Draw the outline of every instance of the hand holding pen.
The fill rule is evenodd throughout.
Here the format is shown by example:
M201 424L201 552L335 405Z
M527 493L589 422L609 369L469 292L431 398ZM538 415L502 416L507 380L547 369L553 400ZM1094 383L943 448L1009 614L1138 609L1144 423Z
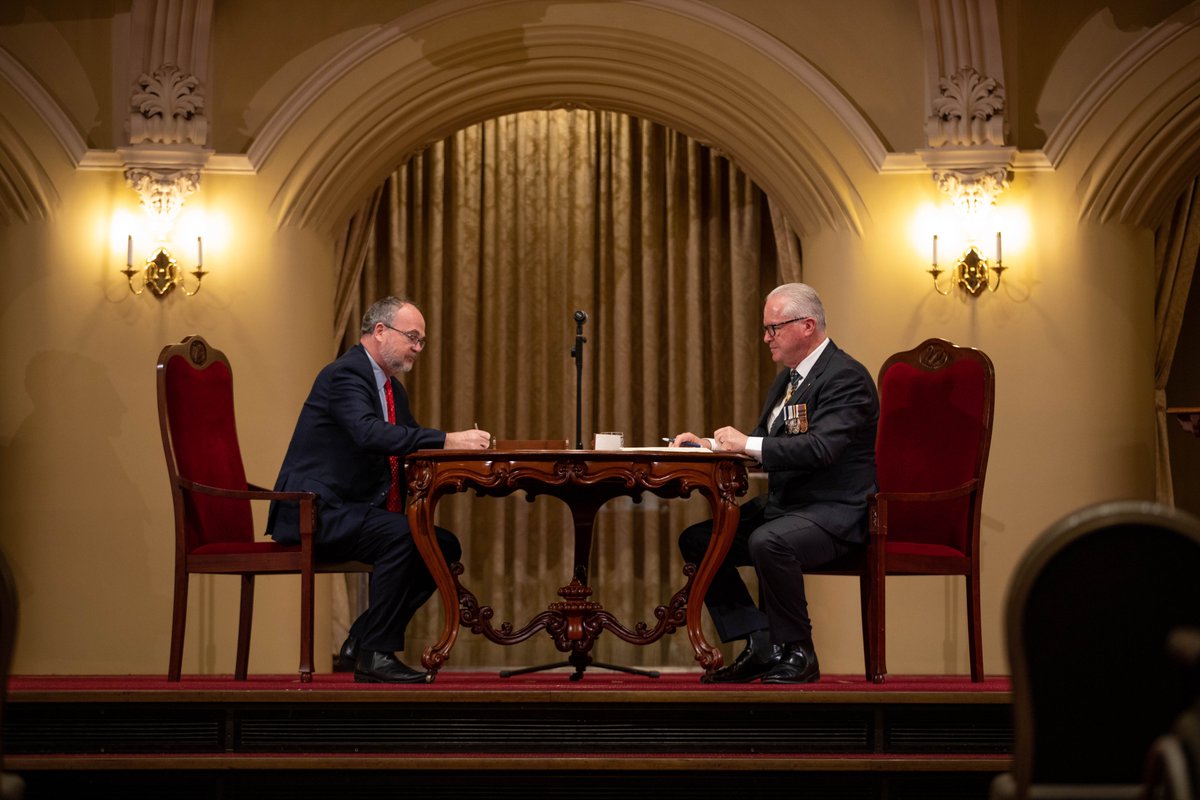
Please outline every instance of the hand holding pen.
M693 434L689 432L682 433L673 438L664 437L661 439L672 447L704 447L705 443Z

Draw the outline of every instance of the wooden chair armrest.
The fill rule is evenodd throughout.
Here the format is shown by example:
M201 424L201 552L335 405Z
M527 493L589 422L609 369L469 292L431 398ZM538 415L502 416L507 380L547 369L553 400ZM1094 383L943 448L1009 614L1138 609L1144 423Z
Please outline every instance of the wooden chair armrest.
M179 476L177 480L180 488L202 494L233 499L280 501L288 502L292 501L300 503L300 517L299 532L301 548L305 551L311 551L313 546L313 536L316 520L315 508L318 496L315 492L301 491L279 491L267 490L253 484L247 484L249 488L245 490L225 489L198 483Z
M908 502L921 503L941 502L966 496L976 491L980 483L978 479L972 478L958 487L930 492L878 492L868 496L868 503L872 505L880 503L904 503Z
M885 526L879 524L879 518L882 513L886 516L886 509L889 504L922 503L936 503L968 496L978 491L980 480L972 478L958 487L931 492L878 492L867 496L870 541L878 541L886 536Z
M305 501L316 502L317 494L313 492L299 491L280 492L266 489L248 483L249 488L245 490L227 489L202 484L180 477L178 483L181 488L203 494L234 499L289 501Z

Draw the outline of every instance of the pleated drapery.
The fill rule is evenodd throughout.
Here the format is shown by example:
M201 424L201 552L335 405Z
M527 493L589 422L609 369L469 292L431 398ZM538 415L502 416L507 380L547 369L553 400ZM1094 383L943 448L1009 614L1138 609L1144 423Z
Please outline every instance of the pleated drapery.
M584 447L596 431L621 431L628 446L648 446L685 429L704 435L723 424L754 427L764 391L776 372L760 335L762 301L775 284L801 278L799 242L781 214L747 176L713 149L660 125L610 112L554 110L507 115L464 129L407 160L352 220L339 255L338 334L344 348L358 341L360 316L371 301L388 294L408 295L424 311L429 344L404 381L420 424L452 431L478 425L502 439L558 438L575 443L575 310L586 311L582 398ZM454 531L463 542L464 583L502 619L521 625L552 602L571 576L572 530L567 508L551 497L529 502L520 494L505 498L447 497L438 504L437 523ZM654 607L664 603L685 581L675 539L686 525L709 516L703 498L666 501L647 495L639 505L625 498L609 502L598 516L591 571L593 598L631 627L638 619L654 625ZM547 635L505 648L464 632L453 650L449 666L512 665L561 660ZM631 646L606 633L592 652L596 659L630 665L694 665L685 632L648 647ZM409 627L410 664L441 631L441 605L435 596ZM360 602L352 588L348 614Z
M1156 451L1156 500L1173 506L1174 499L1169 450L1166 389L1200 250L1200 178L1196 178L1187 188L1176 203L1171 215L1155 232L1155 334L1157 343L1155 362Z

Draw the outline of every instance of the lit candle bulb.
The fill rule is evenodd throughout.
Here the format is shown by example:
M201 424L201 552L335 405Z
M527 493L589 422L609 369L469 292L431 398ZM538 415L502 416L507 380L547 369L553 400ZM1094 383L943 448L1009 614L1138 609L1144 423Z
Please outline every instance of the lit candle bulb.
M996 232L996 238L995 255L997 263L1000 263L1002 260L1001 247L1001 232Z
M127 239L127 267L132 267L132 236L128 234Z
M203 256L202 237L198 236L197 239L198 256L197 265L198 268L203 266Z
M938 243L938 237L935 233L932 238L932 263L935 268L938 261L938 255L937 251Z

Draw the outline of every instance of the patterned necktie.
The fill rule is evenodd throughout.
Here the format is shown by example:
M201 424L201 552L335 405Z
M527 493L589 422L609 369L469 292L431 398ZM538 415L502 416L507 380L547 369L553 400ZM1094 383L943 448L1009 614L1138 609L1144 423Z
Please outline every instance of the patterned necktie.
M789 371L789 379L788 388L783 401L782 405L786 406L796 391L797 391L801 381L801 376L794 368Z
M800 383L801 377L796 370L790 368L787 389L783 399L769 419L768 424L768 430L775 430L777 424L782 424L783 410L788 404Z
M401 497L399 477L400 473L400 460L398 456L389 456L389 462L391 478L391 482L386 502L387 511L398 512L404 511ZM387 407L387 418L390 423L396 424L394 396L390 378L385 381L385 391Z

